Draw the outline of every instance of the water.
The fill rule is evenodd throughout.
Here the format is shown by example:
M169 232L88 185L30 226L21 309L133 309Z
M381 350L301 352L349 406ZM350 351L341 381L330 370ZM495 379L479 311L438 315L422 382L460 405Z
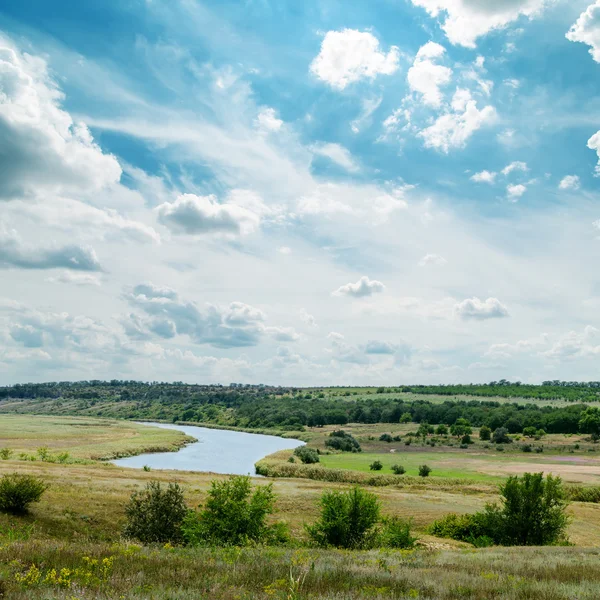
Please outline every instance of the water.
M114 464L121 466L141 469L146 465L154 469L166 469L209 472L224 474L255 475L255 463L266 456L279 450L292 449L305 444L297 440L265 435L247 433L235 431L211 429L194 426L184 426L156 423L143 423L147 425L181 431L199 440L188 445L177 452L151 453L115 460Z

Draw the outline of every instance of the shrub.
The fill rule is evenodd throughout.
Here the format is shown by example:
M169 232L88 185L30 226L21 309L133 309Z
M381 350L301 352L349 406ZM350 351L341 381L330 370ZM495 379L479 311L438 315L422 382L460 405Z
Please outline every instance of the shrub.
M393 441L397 442L401 442L401 436L399 435L397 435L393 437Z
M536 436L536 432L537 432L536 428L532 426L528 426L530 427L525 427L522 432L524 436L532 438Z
M411 441L409 438L408 440L404 440L406 441L404 442L406 446L410 446L411 445Z
M379 441L390 443L394 440L393 439L391 435L387 433L383 433L379 438Z
M9 460L13 455L13 450L9 448L4 448L0 449L0 459L3 460Z
M186 542L191 545L245 546L254 543L263 543L287 540L287 534L284 524L267 525L266 518L274 512L275 496L271 484L252 488L250 476L233 476L224 481L212 481L205 507L199 512L190 511L184 521L182 529Z
M531 453L532 452L532 448L531 444L524 444L521 448L523 452L527 453Z
M463 436L461 440L461 444L465 445L469 445L474 443L469 434L467 434Z
M444 435L444 436L448 434L448 429L446 425L442 424L441 424L436 428L435 433L438 435Z
M480 428L479 432L479 436L480 440L487 441L491 440L491 430L487 425L486 427L485 425Z
M11 473L3 476L0 480L0 511L15 514L23 514L27 512L30 504L40 501L41 497L48 487L42 480L32 476L16 473Z
M176 483L170 483L165 490L158 481L151 481L146 486L144 490L133 493L125 509L126 517L126 524L123 532L125 537L136 539L144 543L178 543L182 541L182 534L181 527L188 510L184 500L182 488Z
M376 528L380 515L380 507L378 499L375 495L356 486L348 492L332 491L325 491L320 500L321 514L319 520L311 526L306 527L308 534L312 541L319 546L325 547L329 546L352 549L370 548L374 546L377 539L378 532Z
M402 414L400 418L400 423L411 423L412 421L412 417L411 413L406 412Z
M320 458L318 453L316 449L305 446L301 446L294 449L294 454L300 459L302 463L307 464L314 464L320 462Z
M543 446L538 446L535 448L535 452L538 453L543 453L544 449L543 450Z
M547 434L546 433L544 429L538 429L536 433L536 436L543 437Z
M432 470L428 465L420 465L418 470L419 476L424 477L428 477L430 474Z
M470 445L461 443L459 447L461 449L467 449L470 447L468 446Z
M338 450L348 452L360 452L361 448L359 442L351 435L342 430L332 432L325 442L325 446Z
M391 517L382 519L383 526L379 540L379 545L383 547L402 549L406 549L413 548L418 538L411 535L411 530L412 522L409 520L404 520L398 517Z
M381 461L377 460L370 464L370 470L375 471L379 471L383 469L383 465Z
M394 474L398 475L402 475L406 473L406 470L404 466L396 464L392 466L392 470Z
M492 442L498 444L505 444L512 443L512 439L509 436L508 431L505 427L500 427L495 430L492 437Z
M450 429L451 434L456 437L461 437L468 434L472 434L472 429L470 423L467 419L462 418L458 418L455 422Z
M288 459L289 464L290 463L294 463L296 462L294 456L290 456Z

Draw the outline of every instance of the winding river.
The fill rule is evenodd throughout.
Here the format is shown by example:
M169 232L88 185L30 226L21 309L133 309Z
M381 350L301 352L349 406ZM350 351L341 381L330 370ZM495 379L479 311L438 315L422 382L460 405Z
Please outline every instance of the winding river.
M146 465L153 469L163 469L210 472L222 474L255 475L255 463L266 456L279 450L292 449L305 444L298 440L258 434L253 434L236 431L212 429L194 426L185 426L157 423L142 423L146 425L181 431L199 440L188 445L177 452L151 453L116 460L112 462L120 466L141 469Z

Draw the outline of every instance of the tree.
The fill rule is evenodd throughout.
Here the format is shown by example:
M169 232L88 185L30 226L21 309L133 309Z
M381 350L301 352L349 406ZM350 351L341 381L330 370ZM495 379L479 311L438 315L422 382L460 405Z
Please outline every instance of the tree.
M536 436L537 431L535 427L531 426L530 426L523 428L522 432L524 436L532 438Z
M250 476L233 476L224 481L212 480L207 500L201 511L197 512L190 511L186 517L182 528L186 542L191 545L207 545L244 546L249 544L273 540L281 535L281 525L268 525L266 519L274 510L275 496L271 484L252 488Z
M525 473L523 477L511 476L500 488L503 503L500 508L488 507L491 516L499 516L500 531L496 538L505 545L545 545L557 542L564 538L569 520L566 513L567 502L560 477L549 475L544 479L543 473Z
M28 475L16 473L4 475L0 481L0 511L15 514L22 514L27 513L30 504L40 501L41 497L48 487L41 479Z
M581 432L591 434L592 439L595 441L600 439L600 409L596 407L588 407L581 416L579 423L579 428Z
M493 443L500 444L507 444L512 442L512 439L509 437L507 428L500 427L495 430L493 434L492 439Z
M466 419L462 418L458 418L455 423L451 426L450 430L452 435L456 437L461 437L468 434L472 434L472 430L470 422Z
M480 440L485 441L489 441L491 438L491 429L487 426L483 425L480 429L479 432L479 436Z
M375 471L379 471L383 469L383 464L381 461L377 460L370 464L370 470Z
M435 433L438 435L442 435L444 436L448 434L448 429L446 425L442 424L441 424L436 428Z
M396 464L392 466L392 470L394 474L398 475L402 475L406 473L406 470L404 466Z
M348 452L361 452L361 447L358 441L351 435L342 430L332 432L328 438L324 441L326 446L337 450Z
M419 474L419 476L424 477L428 477L430 474L432 470L428 465L420 465L418 470Z
M400 418L400 423L411 423L412 421L412 417L411 413L407 412L406 412L402 414Z
M371 548L375 544L377 537L377 531L376 526L380 518L380 505L376 496L356 486L348 492L332 491L325 491L320 500L321 513L319 520L311 526L307 526L307 531L311 539L318 545L323 547L332 546L340 548L354 549Z
M170 483L166 489L162 488L159 481L150 481L144 490L133 493L128 504L125 509L126 523L123 536L136 539L144 543L161 543L172 542L177 543L182 541L181 526L188 510L184 500L183 491L177 483Z
M305 446L300 446L294 450L294 454L300 459L302 463L307 464L312 464L320 462L320 458L318 453L316 449Z

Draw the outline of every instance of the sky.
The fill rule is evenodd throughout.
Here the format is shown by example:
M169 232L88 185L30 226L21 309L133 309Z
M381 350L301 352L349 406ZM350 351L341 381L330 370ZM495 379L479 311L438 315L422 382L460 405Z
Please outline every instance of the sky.
M38 381L102 379L291 385L386 385L494 381L597 380L600 361L600 0L149 0L3 0L0 15L0 385Z

